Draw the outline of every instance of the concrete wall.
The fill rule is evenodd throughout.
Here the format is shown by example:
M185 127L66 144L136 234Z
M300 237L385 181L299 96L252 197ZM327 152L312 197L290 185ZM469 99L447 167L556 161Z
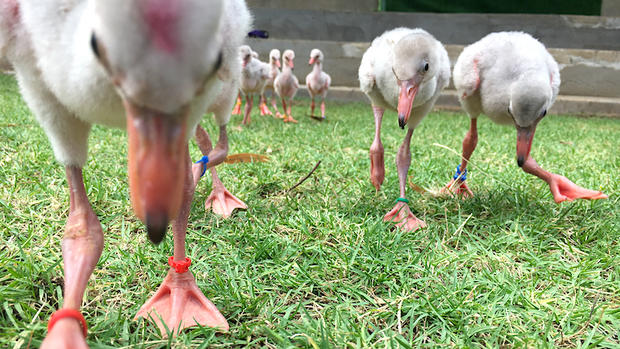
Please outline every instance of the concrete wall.
M603 16L620 17L620 0L603 0L602 2L601 15Z
M281 0L247 0L247 3L250 8L256 8L260 7L276 9L310 10L352 11L357 12L369 12L376 11L378 7L378 0L309 0L303 1Z
M593 96L615 98L620 98L620 51L585 50L575 49L549 49L560 66L561 82L560 92L564 95ZM314 48L320 48L325 55L324 70L331 75L333 86L358 87L358 68L363 54L368 47L370 43L360 43L325 41L295 40L265 40L253 39L248 42L254 50L258 52L262 60L267 61L269 51L273 48L277 48L282 51L290 48L296 52L295 73L303 84L306 75L311 71L307 63L310 51ZM453 66L464 45L445 45ZM452 83L449 88L453 88Z
M620 115L620 17L549 15L475 14L402 13L386 12L341 12L321 10L302 10L258 7L253 9L256 28L268 30L271 36L268 40L251 40L249 44L266 60L270 48L291 49L296 51L295 73L303 84L310 69L307 63L309 53L314 47L323 50L325 55L324 69L332 76L332 88L329 93L330 99L367 101L360 91L357 74L361 58L371 41L386 30L400 26L424 28L444 43L453 64L465 45L471 44L491 32L511 30L523 31L531 34L546 45L560 66L562 83L560 89L560 96L550 112L589 115ZM460 106L452 84L436 103L438 107L458 110ZM620 0L604 0L604 9L609 13Z
M350 42L368 42L388 29L400 26L424 28L444 43L449 44L466 45L476 41L490 32L508 30L518 30L530 33L549 47L581 49L620 50L620 17L565 16L561 15L523 15L501 14L452 14L380 12L370 13L335 12L331 11L307 11L280 9L256 8L252 10L255 17L255 28L268 30L272 38L281 39L316 40Z

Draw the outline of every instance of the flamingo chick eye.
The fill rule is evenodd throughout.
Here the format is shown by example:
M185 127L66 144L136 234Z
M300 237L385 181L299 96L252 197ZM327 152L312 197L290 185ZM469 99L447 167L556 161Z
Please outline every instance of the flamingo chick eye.
M218 71L221 66L223 61L223 53L224 52L220 51L214 67L214 71Z
M428 71L429 69L429 65L427 62L424 67L424 71Z
M91 36L90 42L91 48L93 52L98 59L100 58L100 53L97 40L94 31Z

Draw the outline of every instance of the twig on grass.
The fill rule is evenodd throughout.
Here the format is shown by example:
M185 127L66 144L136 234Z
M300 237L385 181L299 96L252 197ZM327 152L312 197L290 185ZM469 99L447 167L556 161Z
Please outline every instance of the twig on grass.
M287 190L286 191L285 193L288 193L300 185L310 177L315 171L319 166L321 162L321 160L319 160L311 171L304 177L293 186Z

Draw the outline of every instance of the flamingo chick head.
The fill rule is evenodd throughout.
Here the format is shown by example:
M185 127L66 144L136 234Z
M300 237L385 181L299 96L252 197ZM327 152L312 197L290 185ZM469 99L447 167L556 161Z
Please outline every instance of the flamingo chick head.
M533 77L529 76L523 76L511 86L509 106L507 110L514 120L517 131L517 163L521 168L529 156L536 127L539 121L547 114L547 110L552 103L552 90L548 79L540 77Z
M292 69L294 68L294 62L295 54L293 50L288 49L284 51L282 58L284 64Z
M398 106L399 125L402 129L407 123L409 118L416 94L421 84L435 76L439 67L439 57L436 48L436 40L428 33L423 32L421 33L413 33L405 36L398 41L394 47L394 51L392 69L400 87Z
M311 51L310 56L309 65L312 65L316 63L322 63L324 58L323 52L316 48Z
M139 0L133 1L119 0L89 1L93 15L93 26L90 35L90 47L94 58L104 69L123 100L126 114L129 143L128 161L132 204L136 215L146 224L149 238L157 244L163 239L169 221L175 218L180 208L187 168L187 139L195 121L188 118L192 103L197 97L214 95L217 77L226 76L222 68L223 42L220 26L220 19L223 15L222 0Z
M281 54L279 50L277 49L272 49L269 54L270 64L273 65L277 66L279 69L281 66L281 61L280 63Z
M250 62L254 57L254 53L256 53L247 45L243 45L239 47L239 56L241 60L242 67L245 68Z

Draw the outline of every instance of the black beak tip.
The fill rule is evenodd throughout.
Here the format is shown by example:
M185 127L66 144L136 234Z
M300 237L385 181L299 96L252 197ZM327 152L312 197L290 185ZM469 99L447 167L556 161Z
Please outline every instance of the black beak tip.
M522 167L525 161L524 157L520 156L517 159L517 163L519 167Z
M398 119L399 123L399 127L402 129L404 129L404 128L406 124L404 120L404 117L401 118L400 116Z
M147 229L147 233L149 240L155 244L158 244L162 242L165 236L167 230L168 220L165 214L161 215L157 215L147 214L146 223Z

